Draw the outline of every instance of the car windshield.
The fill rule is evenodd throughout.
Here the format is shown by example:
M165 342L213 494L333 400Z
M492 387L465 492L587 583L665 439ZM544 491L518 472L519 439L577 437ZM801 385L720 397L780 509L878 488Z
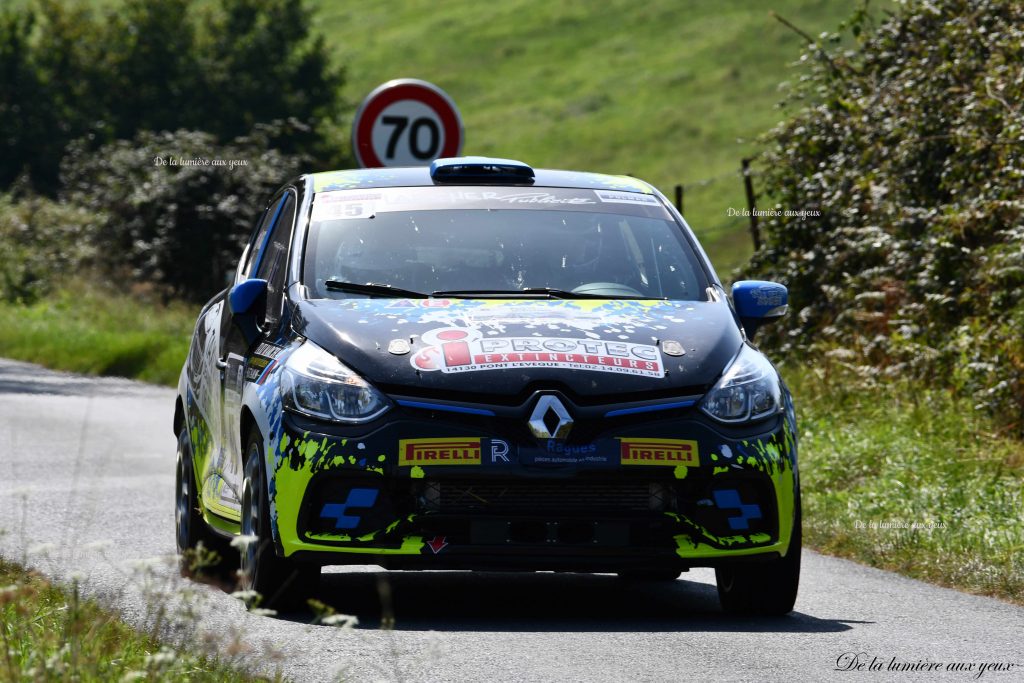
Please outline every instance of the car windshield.
M328 191L315 195L304 261L304 281L314 298L427 295L439 293L455 296L496 296L526 292L535 295L704 300L708 282L689 243L660 200L651 195L586 189L501 187L418 187Z

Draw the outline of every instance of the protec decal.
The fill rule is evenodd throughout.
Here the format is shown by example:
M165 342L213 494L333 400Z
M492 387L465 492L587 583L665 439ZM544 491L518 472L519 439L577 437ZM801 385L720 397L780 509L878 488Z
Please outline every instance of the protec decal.
M620 463L626 465L699 466L698 445L696 441L652 438L620 438L621 445L620 454Z
M637 375L660 378L665 376L657 346L620 341L556 337L484 337L479 330L470 328L448 327L428 331L421 336L425 347L411 357L410 362L416 370L454 373L516 368L560 368Z
M446 465L481 465L481 440L477 438L455 438L432 438L399 440L399 466Z

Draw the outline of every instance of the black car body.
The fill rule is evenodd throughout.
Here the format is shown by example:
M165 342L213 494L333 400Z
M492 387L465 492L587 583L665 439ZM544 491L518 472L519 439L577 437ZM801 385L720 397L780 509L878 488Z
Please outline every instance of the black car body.
M541 570L621 573L625 576L673 578L691 566L716 566L722 603L729 609L782 613L792 609L799 574L800 522L796 429L791 397L770 363L749 343L757 326L785 312L786 288L769 282L735 284L731 302L689 226L656 190L635 178L536 169L508 160L462 158L436 161L431 168L344 171L301 176L278 191L258 223L230 287L203 307L180 382L174 428L178 437L178 543L181 550L235 536L241 539L243 581L273 604L286 604L313 587L322 564L372 564L401 569Z

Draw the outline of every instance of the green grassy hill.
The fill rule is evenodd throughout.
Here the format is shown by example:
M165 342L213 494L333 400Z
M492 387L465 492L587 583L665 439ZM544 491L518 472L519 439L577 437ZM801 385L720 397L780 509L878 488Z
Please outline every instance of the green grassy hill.
M354 108L374 87L392 78L415 77L436 83L451 95L460 108L466 128L465 153L517 158L537 166L632 174L652 182L670 197L677 183L686 185L684 212L709 251L723 277L749 257L752 248L745 218L727 216L727 209L747 206L739 171L740 159L757 151L756 138L781 120L779 84L800 77L794 65L801 55L802 39L770 16L773 10L813 36L833 30L857 8L857 0L650 0L640 3L617 0L591 0L478 2L473 0L405 0L399 3L369 3L364 0L306 0L316 11L315 25L349 75L344 95ZM97 8L116 7L121 0L75 0ZM875 0L874 10L895 5L891 0ZM34 0L7 0L16 8ZM217 0L194 0L199 7Z
M780 82L799 77L792 65L799 57L802 39L768 15L772 9L810 34L832 31L855 9L855 3L830 0L772 0L764 3L733 0L671 0L543 3L524 0L375 3L352 0L312 0L318 11L318 26L349 71L346 95L356 105L373 87L391 78L416 77L433 82L448 91L460 108L466 128L465 153L518 158L537 166L634 174L652 182L671 198L674 184L686 184L685 213L709 249L723 276L751 252L745 219L726 216L727 208L746 206L738 170L741 158L757 149L752 140L783 118L777 106Z

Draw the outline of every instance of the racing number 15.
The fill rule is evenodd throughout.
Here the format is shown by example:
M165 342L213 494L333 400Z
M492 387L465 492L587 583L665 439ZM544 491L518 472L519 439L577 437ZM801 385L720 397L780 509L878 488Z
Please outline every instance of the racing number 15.
M395 159L395 152L404 131L409 128L408 142L409 150L413 157L420 160L433 159L437 153L440 143L440 133L437 123L432 119L425 117L420 117L413 120L410 127L409 118L404 116L384 116L381 120L382 125L393 126L386 150L386 158ZM426 136L428 145L421 147L421 133L424 127L427 131Z

